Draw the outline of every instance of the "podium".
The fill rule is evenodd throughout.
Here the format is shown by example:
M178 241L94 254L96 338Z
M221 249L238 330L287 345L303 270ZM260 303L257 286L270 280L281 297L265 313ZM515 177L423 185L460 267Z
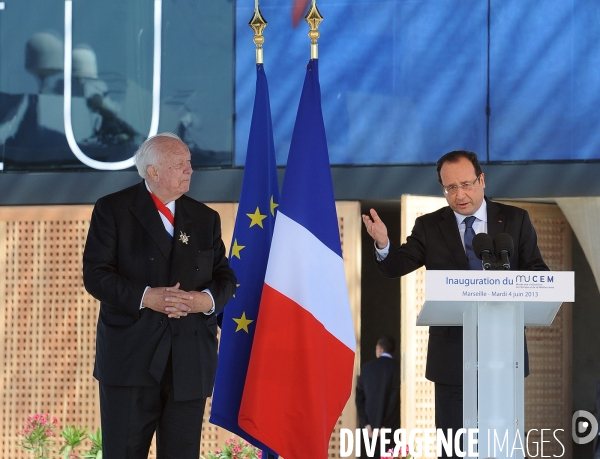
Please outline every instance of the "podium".
M417 326L463 326L463 428L468 429L478 429L476 451L480 451L479 458L523 458L526 445L524 430L524 326L550 326L562 303L574 301L574 272L534 271L504 271L426 270L425 303L417 319ZM463 437L463 449L469 458L468 437L466 431Z

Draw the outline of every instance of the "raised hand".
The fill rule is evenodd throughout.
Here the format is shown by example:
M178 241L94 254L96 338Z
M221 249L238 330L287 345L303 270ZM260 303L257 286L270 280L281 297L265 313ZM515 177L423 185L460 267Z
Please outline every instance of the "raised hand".
M375 241L378 248L382 249L386 247L388 243L388 234L386 225L382 221L379 217L377 213L374 209L370 209L370 216L362 214L362 219L368 233L373 239Z

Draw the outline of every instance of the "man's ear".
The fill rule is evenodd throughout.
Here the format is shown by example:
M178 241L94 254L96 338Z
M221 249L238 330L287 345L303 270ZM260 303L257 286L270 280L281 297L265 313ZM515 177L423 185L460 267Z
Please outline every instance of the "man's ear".
M158 182L159 173L158 172L158 168L152 165L151 165L147 167L147 174L148 178L155 182Z

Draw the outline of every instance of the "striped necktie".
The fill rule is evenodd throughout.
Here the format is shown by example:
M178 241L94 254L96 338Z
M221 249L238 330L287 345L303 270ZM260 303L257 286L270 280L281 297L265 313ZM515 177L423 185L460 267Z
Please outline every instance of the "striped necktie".
M173 229L170 232L169 229L165 227L166 231L172 243L173 241L173 237L172 232L174 229L174 216L168 207L156 196L150 192L150 195L157 209L168 221Z
M473 241L475 234L475 232L473 228L473 224L476 219L474 216L470 216L464 219L466 227L464 235L464 239L465 251L469 262L470 270L482 270L482 262L476 255L473 249Z

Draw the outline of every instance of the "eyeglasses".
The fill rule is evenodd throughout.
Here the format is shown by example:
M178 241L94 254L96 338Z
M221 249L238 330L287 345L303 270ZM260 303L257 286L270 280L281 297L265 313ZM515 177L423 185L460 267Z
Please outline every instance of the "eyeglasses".
M478 175L476 179L472 182L468 182L458 185L452 185L447 187L443 187L443 190L446 195L452 195L457 194L459 189L461 189L464 191L469 191L473 189L475 185L476 182L480 180L480 175Z

